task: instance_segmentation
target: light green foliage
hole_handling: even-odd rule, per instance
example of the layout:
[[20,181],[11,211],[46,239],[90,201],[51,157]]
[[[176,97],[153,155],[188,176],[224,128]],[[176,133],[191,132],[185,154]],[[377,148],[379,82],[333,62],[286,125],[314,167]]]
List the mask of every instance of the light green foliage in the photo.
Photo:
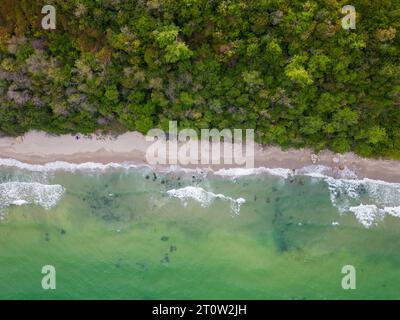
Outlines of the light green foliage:
[[306,57],[302,56],[295,56],[291,62],[286,66],[285,71],[285,75],[291,80],[295,82],[301,86],[302,87],[313,84],[313,80],[309,74],[305,69],[302,64],[305,63]]
[[166,47],[165,58],[166,62],[170,63],[174,63],[180,61],[182,61],[188,59],[192,56],[192,53],[190,49],[184,43],[180,42],[176,42]]

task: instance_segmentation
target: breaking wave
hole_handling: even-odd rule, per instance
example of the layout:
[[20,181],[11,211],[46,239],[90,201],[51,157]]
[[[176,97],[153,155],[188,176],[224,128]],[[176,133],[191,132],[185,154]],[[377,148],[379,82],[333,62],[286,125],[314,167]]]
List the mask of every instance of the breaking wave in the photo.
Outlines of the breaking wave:
[[245,203],[245,199],[241,198],[235,199],[231,197],[220,194],[216,194],[212,192],[207,191],[200,187],[187,186],[183,188],[177,189],[173,189],[166,192],[169,196],[181,199],[186,207],[187,203],[187,200],[190,199],[194,200],[199,203],[204,207],[210,206],[216,199],[220,199],[229,202],[232,212],[237,216],[240,212],[240,208],[243,203]]
[[286,179],[287,178],[292,174],[293,174],[293,170],[289,169],[279,168],[270,168],[260,167],[258,168],[237,168],[221,169],[217,171],[214,172],[214,175],[225,177],[231,177],[235,178],[236,177],[254,175],[258,174],[265,173],[275,176],[281,177]]
[[24,163],[14,159],[0,159],[0,166],[7,167],[13,167],[26,170],[38,172],[65,171],[73,172],[76,171],[91,171],[98,170],[117,169],[121,168],[126,169],[142,167],[149,167],[146,165],[139,165],[126,162],[120,163],[109,163],[105,164],[93,162],[79,163],[71,163],[63,161],[59,161],[51,162],[41,165],[42,164],[32,164]]
[[18,206],[30,204],[40,205],[47,210],[55,206],[62,197],[65,191],[63,186],[59,185],[49,185],[33,182],[6,182],[4,183],[0,183],[0,213],[5,208],[11,205],[18,205]]
[[347,168],[340,170],[325,166],[319,165],[312,165],[296,170],[277,168],[272,169],[263,167],[252,169],[223,169],[215,172],[214,174],[225,177],[237,178],[243,176],[255,175],[264,173],[285,179],[295,176],[307,176],[311,178],[324,181],[328,186],[332,205],[337,208],[340,214],[353,213],[358,222],[367,228],[376,225],[388,215],[400,218],[400,183],[393,183],[365,178],[363,179],[358,179],[356,174]]
[[[360,180],[355,173],[347,168],[342,170],[320,165],[312,165],[300,169],[274,168],[261,167],[257,168],[231,168],[214,171],[210,169],[194,169],[171,166],[159,170],[164,172],[179,171],[186,173],[199,173],[234,179],[246,176],[265,174],[277,177],[285,180],[297,176],[307,176],[318,181],[323,181],[328,185],[331,203],[341,214],[352,213],[361,224],[367,228],[375,225],[387,215],[400,218],[400,183],[392,183],[364,178]],[[154,168],[145,164],[136,164],[128,162],[106,164],[91,162],[78,164],[61,161],[56,161],[41,165],[23,163],[14,159],[0,159],[0,166],[17,168],[37,172],[70,171],[101,171],[109,169]],[[216,198],[230,202],[233,213],[239,214],[241,204],[246,201],[242,198],[236,199],[207,191],[199,187],[192,186],[179,189],[174,189],[167,192],[170,196],[179,198],[185,201],[190,198],[200,203],[204,206],[209,206]],[[28,188],[29,183],[14,182],[20,186],[18,191],[9,191],[17,193],[15,197],[10,196],[4,197],[5,188],[0,186],[0,199],[2,203],[20,205],[28,203],[36,203],[46,207],[53,202],[53,193],[55,198],[60,197],[62,186],[47,186],[48,188],[55,187],[52,194],[50,191],[47,199],[45,194],[40,195],[40,191],[32,192],[30,199],[18,197],[18,192],[24,195],[24,188]],[[46,186],[32,182],[31,185]],[[36,187],[38,191],[41,187]]]

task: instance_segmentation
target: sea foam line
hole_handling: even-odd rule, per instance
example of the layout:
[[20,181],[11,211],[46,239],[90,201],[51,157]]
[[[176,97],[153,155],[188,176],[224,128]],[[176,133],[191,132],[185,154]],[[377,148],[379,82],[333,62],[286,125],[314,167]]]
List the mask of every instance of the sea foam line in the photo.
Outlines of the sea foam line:
[[[15,167],[31,171],[49,172],[50,171],[103,171],[109,169],[118,169],[147,168],[164,172],[207,173],[225,178],[231,178],[235,179],[245,176],[249,176],[263,174],[267,174],[285,179],[295,176],[306,176],[326,182],[330,193],[330,197],[332,205],[337,208],[340,213],[345,213],[352,212],[360,223],[367,227],[374,225],[386,214],[400,218],[400,214],[397,208],[400,206],[400,183],[393,183],[380,180],[375,180],[367,178],[359,179],[355,173],[347,168],[343,170],[335,170],[330,167],[319,165],[313,165],[304,167],[296,170],[284,168],[268,168],[264,167],[252,168],[234,168],[222,169],[214,171],[210,168],[200,169],[183,168],[178,166],[170,166],[166,168],[154,168],[145,164],[136,164],[127,162],[119,163],[109,163],[105,164],[92,162],[78,164],[61,161],[50,162],[42,165],[30,164],[24,163],[14,159],[0,159],[0,166],[11,167]],[[223,195],[216,195],[211,192],[210,195],[205,195],[200,191],[191,190],[192,196],[189,196],[190,190],[186,190],[187,193],[186,198],[201,199],[205,203],[209,203],[203,199],[214,198],[222,198]],[[360,198],[363,193],[367,194],[371,199],[373,203],[363,204]],[[230,201],[235,208],[234,211],[240,210],[240,203],[230,197]],[[373,218],[364,218],[368,216]],[[371,223],[365,221],[372,221]]]
[[126,169],[144,167],[149,167],[147,164],[139,165],[127,162],[117,163],[112,162],[105,164],[93,162],[77,163],[72,163],[64,161],[59,161],[49,162],[45,164],[30,164],[19,161],[14,159],[6,158],[0,158],[0,166],[7,167],[13,167],[30,171],[40,172],[59,171],[67,171],[71,172],[78,171],[91,171],[98,170],[103,171],[109,169],[120,169],[118,168]]
[[187,203],[187,199],[192,199],[201,204],[201,206],[206,207],[210,206],[216,199],[221,199],[229,202],[232,212],[237,216],[240,212],[240,208],[242,204],[246,202],[244,198],[235,199],[231,197],[220,194],[216,194],[212,192],[207,191],[200,187],[187,186],[179,189],[173,189],[166,192],[169,196],[181,199],[186,207]]

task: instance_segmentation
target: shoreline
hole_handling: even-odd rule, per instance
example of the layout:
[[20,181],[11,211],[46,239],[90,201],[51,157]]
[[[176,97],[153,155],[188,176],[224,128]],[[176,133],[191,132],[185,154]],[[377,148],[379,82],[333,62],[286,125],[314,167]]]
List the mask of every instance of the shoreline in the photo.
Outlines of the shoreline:
[[[81,136],[78,140],[72,135],[52,136],[40,131],[31,131],[22,137],[0,137],[0,159],[11,159],[32,165],[44,165],[52,162],[61,161],[76,164],[81,164],[90,162],[103,164],[128,162],[140,166],[149,166],[158,169],[172,167],[169,165],[162,165],[152,166],[147,163],[145,156],[147,148],[152,142],[145,142],[145,137],[137,132],[128,132],[117,137],[92,135],[93,136]],[[254,168],[263,168],[276,169],[280,168],[297,170],[312,165],[319,165],[331,168],[333,173],[339,174],[347,169],[355,173],[358,179],[366,178],[396,183],[400,183],[400,161],[393,160],[371,159],[362,158],[352,153],[338,154],[325,150],[316,155],[309,149],[290,149],[283,151],[277,146],[262,146],[256,144],[254,152]],[[192,169],[196,168],[217,170],[243,167],[235,165],[212,165],[191,165],[185,166],[177,165],[181,168]]]

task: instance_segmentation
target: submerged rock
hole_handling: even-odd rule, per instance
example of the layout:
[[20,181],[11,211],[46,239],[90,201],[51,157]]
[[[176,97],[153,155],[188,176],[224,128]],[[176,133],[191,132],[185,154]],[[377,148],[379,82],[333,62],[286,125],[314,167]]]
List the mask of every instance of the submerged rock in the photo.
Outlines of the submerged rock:
[[135,265],[136,269],[142,272],[144,272],[148,271],[148,268],[146,264],[141,262],[139,262],[135,263]]
[[279,208],[274,212],[273,221],[272,219],[273,229],[273,238],[274,238],[277,250],[282,253],[285,252],[289,250],[289,246],[286,237],[286,228],[291,226],[292,224],[291,222],[287,221],[285,221],[285,218],[281,210]]
[[164,257],[160,260],[161,264],[169,264],[170,260],[167,252]]

